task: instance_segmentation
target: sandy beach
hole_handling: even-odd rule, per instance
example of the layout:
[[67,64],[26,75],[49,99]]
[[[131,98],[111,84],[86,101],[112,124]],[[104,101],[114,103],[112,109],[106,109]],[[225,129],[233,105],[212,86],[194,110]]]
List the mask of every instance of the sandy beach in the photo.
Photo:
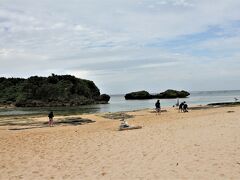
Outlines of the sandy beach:
[[[240,179],[240,107],[227,107],[191,110],[187,113],[179,113],[175,108],[170,108],[165,112],[158,116],[149,109],[126,113],[134,117],[127,120],[129,124],[143,126],[142,129],[123,131],[118,131],[120,121],[109,119],[102,117],[103,114],[90,114],[75,116],[71,116],[72,119],[81,117],[89,119],[95,122],[80,125],[68,124],[57,124],[51,128],[43,123],[47,121],[47,117],[1,117],[0,136],[0,179],[83,179],[200,179]],[[55,117],[56,122],[57,121],[69,117]],[[13,122],[23,122],[24,119],[26,124],[14,124]]]

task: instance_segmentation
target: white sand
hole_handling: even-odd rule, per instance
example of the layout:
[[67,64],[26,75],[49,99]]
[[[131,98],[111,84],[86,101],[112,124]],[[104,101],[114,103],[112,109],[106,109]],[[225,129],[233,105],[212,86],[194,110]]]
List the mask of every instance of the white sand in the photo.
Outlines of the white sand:
[[[8,130],[10,126],[4,126],[0,127],[0,179],[70,179],[184,179],[240,179],[240,107],[225,107],[221,108],[199,110],[195,110],[188,113],[178,113],[175,109],[170,109],[166,112],[158,116],[148,110],[128,113],[136,116],[133,119],[129,120],[129,124],[142,125],[142,129],[127,131],[117,131],[120,121],[105,119],[95,115],[87,115],[81,116],[97,121],[94,123],[77,126],[64,126],[29,129],[16,131]],[[47,118],[38,118],[37,121],[42,121]],[[230,114],[226,111],[235,111]]]

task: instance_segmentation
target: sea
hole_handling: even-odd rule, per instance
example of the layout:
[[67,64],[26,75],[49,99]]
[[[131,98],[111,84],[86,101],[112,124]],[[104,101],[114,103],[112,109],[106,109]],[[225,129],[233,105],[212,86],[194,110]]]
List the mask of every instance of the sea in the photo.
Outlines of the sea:
[[[89,113],[112,112],[128,111],[139,110],[143,109],[150,108],[154,109],[155,105],[156,99],[144,100],[125,100],[123,93],[116,95],[111,95],[111,98],[108,104],[89,105],[78,107],[54,107],[48,108],[50,107],[38,108],[0,108],[0,116],[19,115],[28,115],[47,114],[51,111],[53,111],[55,115],[68,115]],[[186,101],[189,107],[199,105],[206,105],[210,103],[231,102],[240,101],[240,94],[240,90],[227,90],[223,91],[196,91],[190,92],[190,96],[183,98],[179,99],[179,102]],[[172,107],[177,103],[177,99],[161,99],[160,101],[162,107]]]

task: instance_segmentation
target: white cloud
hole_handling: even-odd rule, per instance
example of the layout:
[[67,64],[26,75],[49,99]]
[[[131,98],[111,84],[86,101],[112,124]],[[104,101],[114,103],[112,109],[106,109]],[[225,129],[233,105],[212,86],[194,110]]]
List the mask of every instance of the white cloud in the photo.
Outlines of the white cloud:
[[[236,55],[240,42],[239,38],[240,0],[224,0],[214,1],[204,0],[200,1],[194,0],[120,0],[116,1],[104,0],[100,1],[94,0],[83,0],[79,1],[73,0],[66,1],[62,0],[43,0],[39,1],[25,0],[2,0],[0,4],[0,75],[15,76],[25,76],[37,74],[42,75],[47,75],[51,73],[71,73],[75,75],[96,81],[101,87],[112,93],[122,92],[142,86],[133,84],[140,81],[150,88],[156,89],[160,86],[167,87],[181,86],[197,90],[200,86],[192,87],[196,79],[201,82],[209,78],[209,83],[203,84],[207,89],[213,86],[215,79],[215,68],[217,67],[223,79],[232,78],[239,78],[235,67],[239,66]],[[180,37],[186,37],[189,41],[195,34],[204,33],[208,34],[204,39],[188,44],[183,40],[180,48],[173,49],[167,45],[157,46],[148,46],[154,42],[164,42],[173,41]],[[221,27],[214,38],[208,31],[213,27]],[[204,54],[205,50],[215,55]],[[227,64],[226,59],[234,63]],[[203,51],[200,56],[196,51]],[[159,86],[156,82],[161,82]],[[240,88],[236,86],[231,88]],[[182,71],[183,75],[179,76]]]

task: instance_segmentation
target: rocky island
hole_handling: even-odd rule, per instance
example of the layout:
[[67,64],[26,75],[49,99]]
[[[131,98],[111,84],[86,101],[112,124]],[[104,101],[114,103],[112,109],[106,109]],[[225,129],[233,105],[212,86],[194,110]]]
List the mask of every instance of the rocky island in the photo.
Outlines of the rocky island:
[[27,79],[19,78],[10,78],[0,77],[0,105],[13,105],[19,107],[47,107],[72,106],[76,106],[92,104],[108,103],[110,96],[106,94],[100,94],[100,91],[93,81],[77,78],[73,76],[69,75],[57,75],[53,74],[48,77],[43,77],[33,76]]
[[182,90],[183,91],[171,90],[173,89],[169,89],[165,91],[158,94],[150,94],[149,92],[142,90],[144,91],[138,91],[129,93],[125,95],[125,99],[127,100],[131,100],[152,99],[168,99],[181,98],[185,98],[190,95],[190,93],[186,91]]

